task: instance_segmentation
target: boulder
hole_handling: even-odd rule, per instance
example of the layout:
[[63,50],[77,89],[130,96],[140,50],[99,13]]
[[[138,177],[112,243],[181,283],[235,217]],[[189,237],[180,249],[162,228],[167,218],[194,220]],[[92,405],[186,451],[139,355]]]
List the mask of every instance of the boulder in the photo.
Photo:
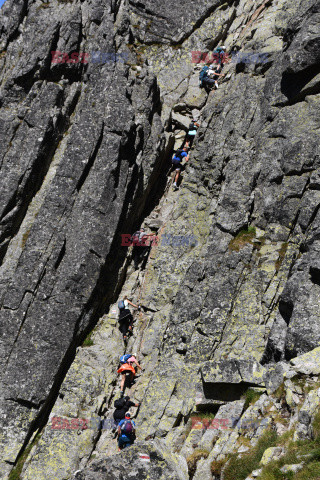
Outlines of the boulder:
[[266,449],[261,459],[260,464],[264,466],[271,462],[271,461],[279,459],[283,454],[283,448],[281,447],[271,447],[267,449]]
[[301,464],[297,464],[285,465],[281,468],[280,467],[281,472],[286,473],[287,473],[291,472],[296,473],[303,469],[304,463],[302,462]]
[[315,375],[320,374],[320,346],[311,351],[292,359],[291,359],[290,363],[294,366],[294,368],[297,372],[309,375]]
[[158,440],[151,442],[138,442],[114,456],[101,458],[95,460],[86,468],[82,471],[78,472],[75,477],[78,480],[117,480],[124,478],[127,480],[165,480],[169,479],[176,480],[187,480],[189,479],[186,461],[183,457],[174,455],[162,441]]

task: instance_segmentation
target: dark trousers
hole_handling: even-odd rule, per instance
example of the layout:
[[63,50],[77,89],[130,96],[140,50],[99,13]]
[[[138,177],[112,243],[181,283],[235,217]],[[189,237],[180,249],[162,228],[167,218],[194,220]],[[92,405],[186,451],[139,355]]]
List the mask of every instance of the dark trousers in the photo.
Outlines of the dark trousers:
[[120,311],[119,320],[119,326],[120,332],[124,335],[126,335],[128,331],[130,326],[132,327],[133,323],[133,317],[129,309],[125,309]]

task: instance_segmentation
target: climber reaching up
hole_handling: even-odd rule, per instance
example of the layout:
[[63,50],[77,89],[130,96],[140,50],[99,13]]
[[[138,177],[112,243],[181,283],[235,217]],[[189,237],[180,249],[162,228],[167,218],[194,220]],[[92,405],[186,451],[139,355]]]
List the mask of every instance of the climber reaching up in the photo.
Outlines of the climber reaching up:
[[200,73],[200,78],[199,76],[200,84],[200,88],[204,88],[209,91],[212,87],[216,86],[216,88],[218,88],[217,79],[225,75],[221,73],[222,65],[220,64],[214,67],[206,65],[203,68]]
[[120,365],[120,367],[116,373],[121,374],[121,383],[120,387],[121,393],[120,391],[121,398],[124,394],[125,386],[130,384],[131,385],[133,381],[136,374],[136,370],[133,365],[134,364],[141,370],[143,369],[142,368],[138,363],[134,355],[129,358],[134,358],[134,360],[129,363],[128,364],[128,360],[126,363]]
[[129,308],[129,304],[135,308],[139,309],[140,311],[140,306],[136,305],[129,300],[128,299],[126,295],[123,299],[118,302],[119,314],[119,316],[118,320],[120,325],[119,328],[122,334],[123,334],[123,338],[126,343],[127,340],[129,335],[132,335],[133,325],[133,317],[131,312]]
[[202,68],[199,75],[199,87],[202,88],[206,88],[206,81],[208,78],[209,64],[207,64],[202,67]]
[[122,397],[124,394],[124,390],[126,385],[131,384],[136,374],[136,370],[135,369],[132,365],[126,363],[122,365],[121,365],[119,369],[118,368],[117,373],[121,374],[121,383],[120,390],[121,388],[120,396]]
[[125,417],[125,419],[120,421],[118,428],[118,443],[119,451],[133,444],[135,439],[135,423],[132,419],[131,421],[131,416],[130,412],[126,412]]
[[142,370],[142,368],[138,362],[136,358],[136,354],[125,354],[121,356],[120,357],[120,364],[122,365],[126,363],[131,364],[136,364],[137,367],[141,370]]
[[197,121],[193,119],[191,123],[189,125],[188,132],[186,138],[187,147],[191,148],[196,134],[199,127],[200,126],[198,122],[197,124]]
[[213,51],[213,55],[214,63],[219,64],[217,65],[223,66],[224,63],[228,63],[230,60],[230,58],[227,52],[226,51],[226,46],[222,45],[224,46],[219,46]]
[[131,401],[129,396],[125,396],[115,400],[114,404],[115,410],[113,414],[113,417],[116,424],[118,426],[120,421],[125,419],[125,415],[128,410],[132,407],[139,407],[141,403],[135,403]]
[[209,73],[209,77],[213,77],[212,78],[214,82],[214,86],[215,84],[216,89],[218,89],[218,83],[219,77],[223,77],[225,75],[221,73],[222,69],[222,65],[220,63],[217,67],[212,70],[210,68]]
[[188,150],[187,146],[182,149],[177,149],[172,159],[172,164],[175,169],[175,176],[173,186],[176,189],[180,188],[178,186],[179,177],[181,172],[184,168],[184,165],[182,165],[182,161],[185,157],[185,161],[188,162],[189,158]]

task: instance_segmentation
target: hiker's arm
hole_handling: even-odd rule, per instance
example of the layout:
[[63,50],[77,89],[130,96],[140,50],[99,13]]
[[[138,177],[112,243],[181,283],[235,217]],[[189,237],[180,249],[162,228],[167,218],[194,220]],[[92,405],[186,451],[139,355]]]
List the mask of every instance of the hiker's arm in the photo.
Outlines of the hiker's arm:
[[225,76],[225,74],[214,73],[216,74],[214,75],[221,76]]
[[131,305],[136,308],[137,308],[139,307],[127,299],[127,302]]
[[142,369],[142,368],[136,359],[135,362],[137,366],[141,371]]
[[120,425],[118,428],[117,434],[118,432],[118,436],[120,436],[120,431],[121,433]]

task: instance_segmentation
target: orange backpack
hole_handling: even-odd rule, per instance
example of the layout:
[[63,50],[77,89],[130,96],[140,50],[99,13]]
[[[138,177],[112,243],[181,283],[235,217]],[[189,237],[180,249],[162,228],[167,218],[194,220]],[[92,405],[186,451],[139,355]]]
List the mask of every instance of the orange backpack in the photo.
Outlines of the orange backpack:
[[136,372],[133,366],[127,363],[126,363],[122,365],[121,366],[117,372],[119,374],[125,372],[125,371],[130,372],[135,376]]

